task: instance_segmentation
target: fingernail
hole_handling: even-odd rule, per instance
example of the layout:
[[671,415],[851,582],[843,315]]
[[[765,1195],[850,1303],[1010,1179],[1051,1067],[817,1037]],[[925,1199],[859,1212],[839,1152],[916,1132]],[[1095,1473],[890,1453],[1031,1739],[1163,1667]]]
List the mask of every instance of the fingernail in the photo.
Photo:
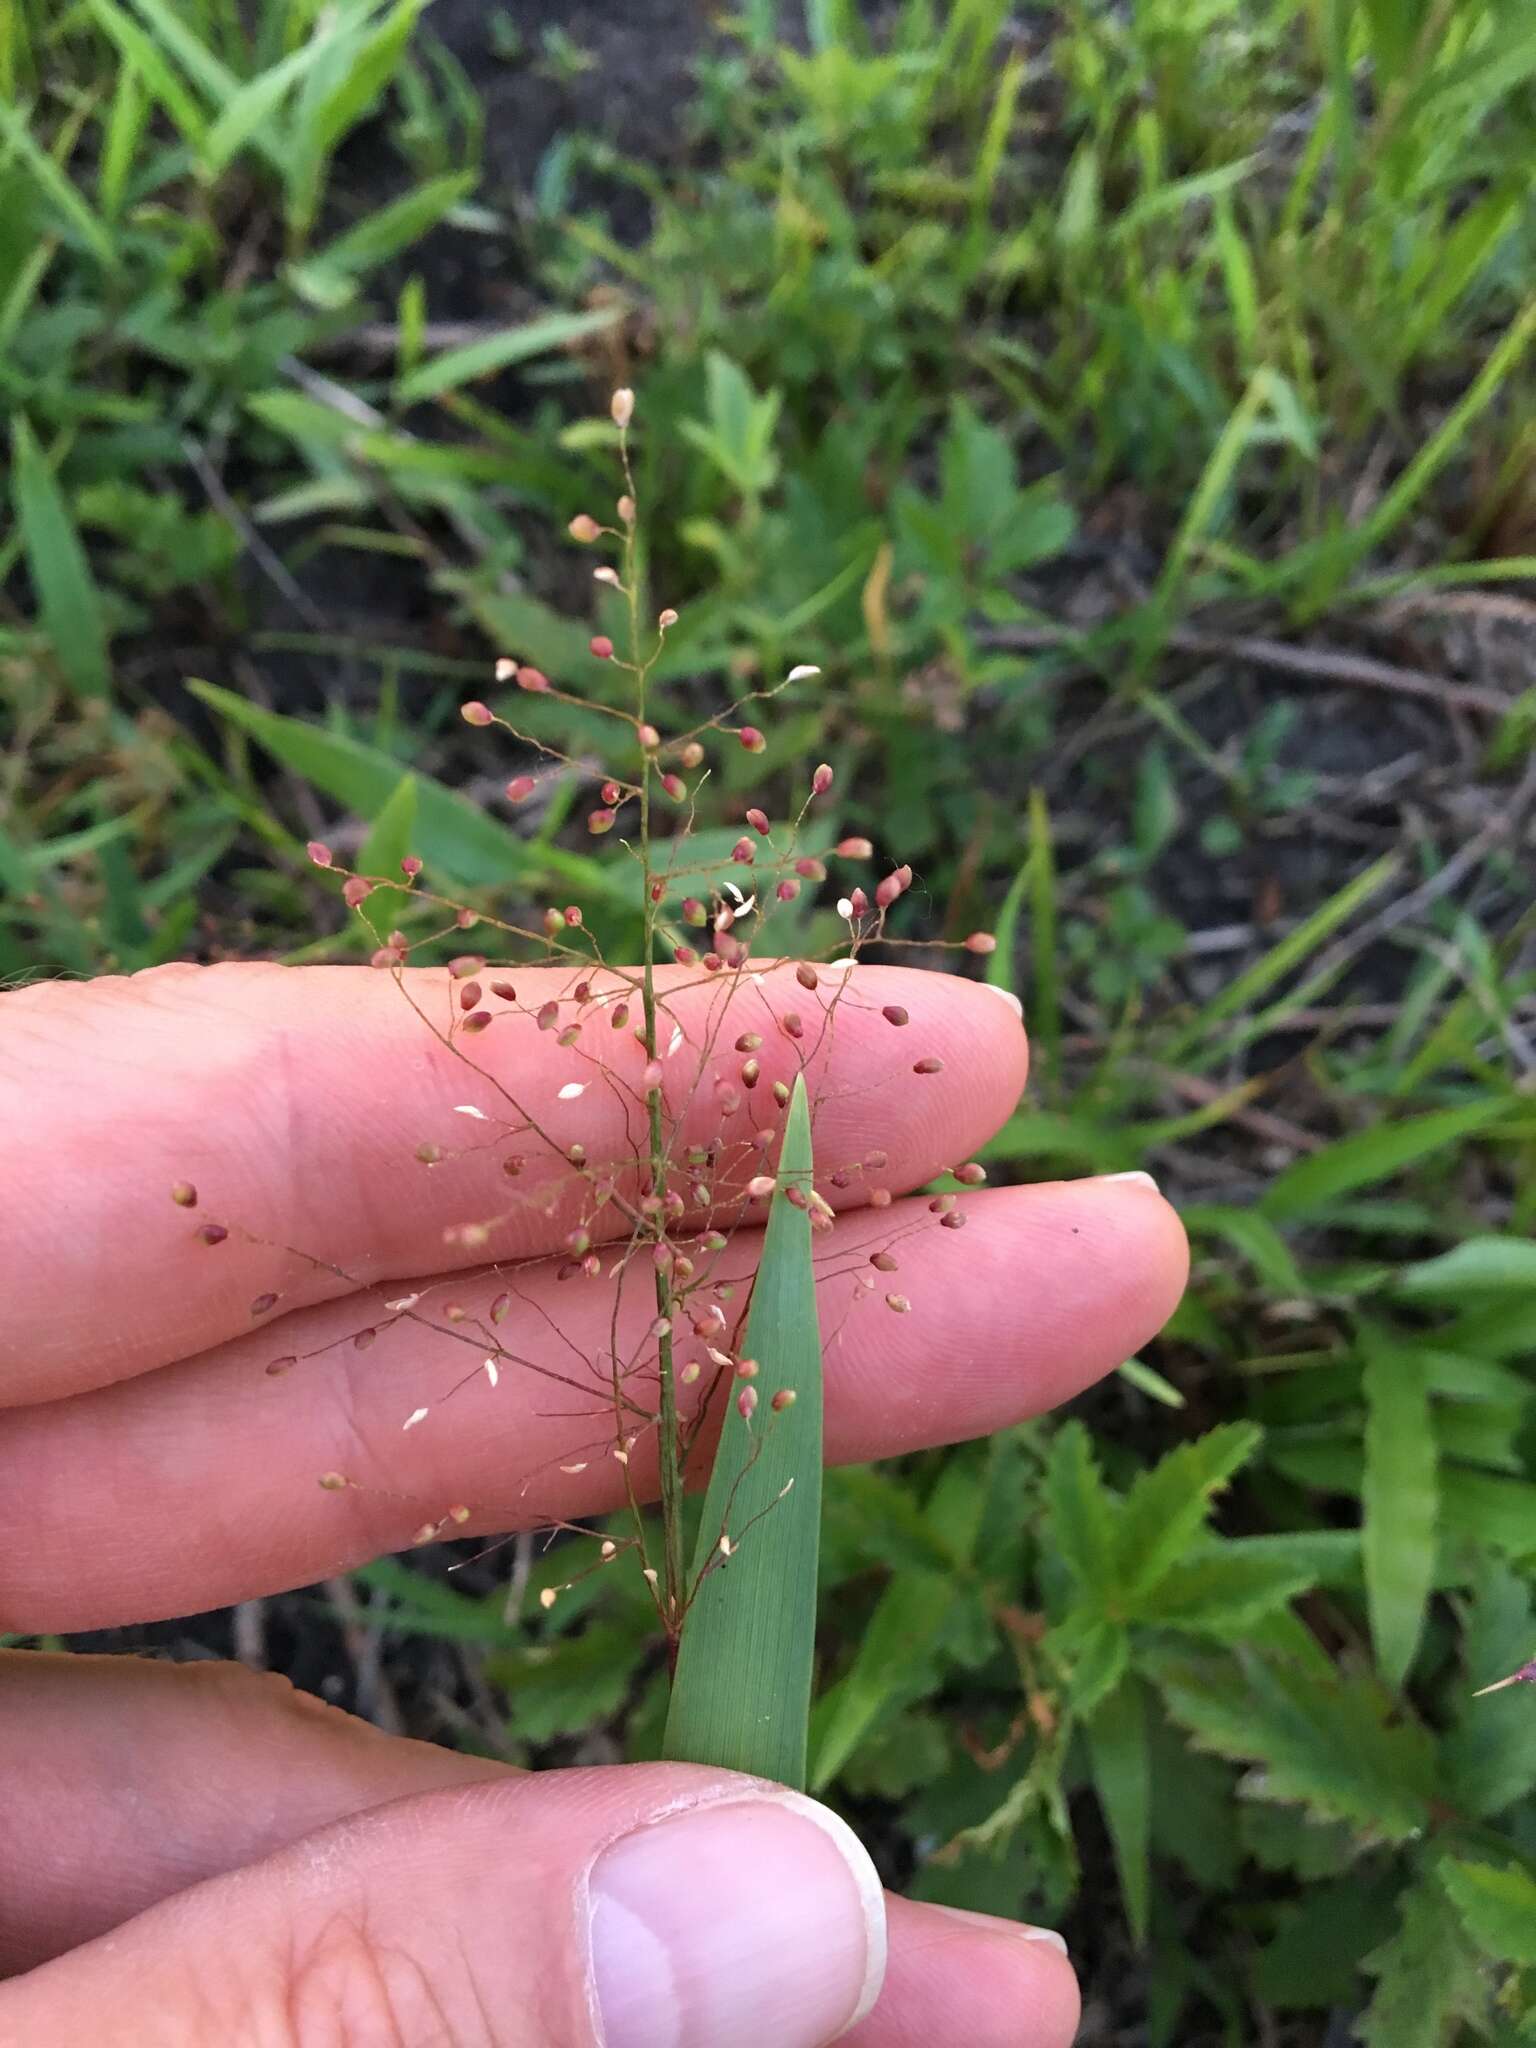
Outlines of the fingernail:
[[1109,1183],[1127,1183],[1138,1184],[1160,1193],[1159,1184],[1150,1173],[1140,1170],[1133,1170],[1101,1176],[1102,1180]]
[[765,1791],[754,1798],[689,1808],[636,1831],[604,1852],[591,1874],[593,1983],[605,2048],[816,2048],[837,2038],[868,2012],[880,1988],[885,1966],[884,1900],[871,1859],[845,1824],[828,1810],[794,1793]]
[[987,982],[980,982],[975,985],[986,988],[1010,1005],[1016,1015],[1022,1020],[1023,1008],[1020,998],[1012,991],[1000,985]]
[[1054,1930],[1008,1920],[1000,1917],[947,1906],[935,1906],[930,1909],[989,1933],[1006,1935],[1051,1948],[1064,1956],[1068,1954],[1066,1941],[1060,1933]]

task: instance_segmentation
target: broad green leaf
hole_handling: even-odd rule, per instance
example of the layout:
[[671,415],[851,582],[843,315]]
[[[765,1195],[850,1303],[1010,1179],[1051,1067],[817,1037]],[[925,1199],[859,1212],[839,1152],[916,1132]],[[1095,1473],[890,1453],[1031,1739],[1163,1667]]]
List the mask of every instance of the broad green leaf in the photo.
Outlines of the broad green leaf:
[[1415,1725],[1394,1719],[1397,1709],[1391,1695],[1370,1678],[1309,1671],[1296,1663],[1249,1654],[1206,1658],[1152,1654],[1147,1663],[1173,1717],[1185,1726],[1197,1748],[1253,1766],[1246,1788],[1252,1797],[1305,1807],[1318,1819],[1348,1821],[1367,1838],[1401,1842],[1416,1837],[1428,1823],[1433,1786],[1433,1754],[1429,1738]]
[[1394,1343],[1386,1333],[1367,1325],[1361,1333],[1366,1411],[1363,1493],[1363,1562],[1373,1641],[1381,1674],[1395,1689],[1404,1683],[1419,1642],[1434,1574],[1438,1520],[1437,1453],[1423,1364],[1411,1347]]
[[110,689],[107,634],[100,600],[80,538],[54,474],[25,417],[18,413],[12,427],[13,504],[42,624],[70,682],[82,695],[105,696]]
[[1280,1175],[1261,1199],[1260,1209],[1275,1221],[1300,1220],[1322,1205],[1393,1176],[1489,1126],[1507,1113],[1507,1104],[1496,1095],[1457,1108],[1435,1111],[1394,1123],[1377,1124],[1299,1160]]
[[[427,776],[416,776],[418,852],[433,869],[466,884],[487,888],[517,882],[530,887],[540,876],[553,874],[604,901],[628,904],[633,896],[624,873],[554,847],[534,848],[463,797]],[[332,798],[364,817],[375,817],[400,784],[401,763],[384,751],[310,723],[271,712],[217,686],[194,680],[187,686],[199,698]]]
[[486,1673],[506,1690],[511,1733],[525,1742],[542,1743],[563,1735],[583,1732],[612,1715],[624,1701],[634,1681],[639,1661],[650,1645],[645,1631],[629,1620],[594,1619],[578,1634],[563,1634],[547,1642],[502,1649],[486,1659]]
[[1061,1427],[1052,1446],[1045,1492],[1051,1518],[1052,1543],[1055,1550],[1084,1589],[1107,1597],[1114,1584],[1116,1529],[1120,1504],[1106,1489],[1094,1458],[1091,1438],[1081,1423],[1073,1420]]
[[393,880],[400,876],[400,861],[413,851],[417,816],[417,781],[415,775],[407,771],[374,818],[368,835],[357,857],[356,868],[359,873]]
[[409,405],[430,399],[539,355],[554,352],[614,324],[623,316],[624,307],[616,305],[579,313],[554,313],[437,355],[399,381],[395,394],[400,403]]
[[1307,1284],[1288,1246],[1268,1217],[1256,1209],[1210,1204],[1181,1207],[1181,1218],[1192,1237],[1213,1236],[1222,1239],[1245,1258],[1268,1287],[1286,1296],[1305,1296]]
[[1150,1906],[1150,1845],[1151,1777],[1145,1697],[1139,1681],[1129,1674],[1100,1705],[1087,1723],[1087,1740],[1094,1786],[1110,1832],[1132,1935],[1138,1946],[1146,1941]]
[[1484,1952],[1498,1961],[1524,1968],[1536,1967],[1536,1882],[1526,1870],[1513,1866],[1501,1867],[1483,1862],[1449,1861],[1441,1867],[1441,1881],[1459,1911],[1466,1928]]
[[1503,1563],[1490,1557],[1482,1566],[1465,1611],[1462,1644],[1467,1684],[1457,1709],[1457,1722],[1443,1738],[1443,1764],[1450,1800],[1460,1810],[1478,1818],[1488,1818],[1528,1798],[1536,1786],[1536,1718],[1530,1689],[1523,1684],[1476,1696],[1480,1688],[1496,1685],[1536,1653],[1536,1613],[1533,1609],[1533,1591],[1527,1579]]
[[1152,1470],[1141,1475],[1125,1498],[1114,1538],[1114,1580],[1123,1596],[1133,1600],[1145,1595],[1192,1545],[1203,1525],[1212,1497],[1256,1450],[1263,1432],[1251,1424],[1225,1424],[1168,1453]]
[[1046,1639],[1048,1653],[1065,1668],[1068,1697],[1074,1712],[1081,1716],[1091,1716],[1120,1683],[1126,1672],[1130,1651],[1129,1633],[1124,1625],[1079,1608],[1064,1623],[1050,1631]]
[[1442,1255],[1407,1266],[1392,1281],[1392,1292],[1401,1299],[1459,1306],[1466,1303],[1480,1305],[1491,1296],[1514,1294],[1536,1298],[1536,1242],[1508,1236],[1489,1235],[1470,1238]]
[[[740,1415],[732,1388],[701,1518],[689,1609],[682,1632],[665,1741],[667,1757],[755,1773],[803,1790],[806,1781],[807,1735],[814,1653],[822,1471],[822,1368],[809,1217],[784,1191],[811,1187],[812,1155],[808,1101],[803,1077],[796,1080],[786,1119],[779,1169],[748,1319],[745,1350],[759,1362],[757,1410],[749,1422]],[[795,1405],[774,1417],[771,1397],[786,1389],[795,1395]]]
[[1486,2013],[1491,1985],[1456,1911],[1433,1871],[1424,1871],[1400,1895],[1398,1930],[1361,1963],[1365,1972],[1377,1980],[1373,1995],[1355,2030],[1365,2048],[1449,2048],[1463,2038],[1462,2023],[1477,2025]]

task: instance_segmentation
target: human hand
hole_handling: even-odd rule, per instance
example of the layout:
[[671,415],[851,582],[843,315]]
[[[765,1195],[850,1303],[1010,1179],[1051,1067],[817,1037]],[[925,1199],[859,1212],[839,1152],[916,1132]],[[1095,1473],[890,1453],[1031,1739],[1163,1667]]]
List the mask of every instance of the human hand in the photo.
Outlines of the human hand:
[[[870,1863],[846,1829],[813,1803],[722,1772],[668,1765],[527,1775],[379,1733],[246,1671],[13,1652],[0,1660],[0,1804],[6,1840],[0,1954],[0,2048],[90,2039],[107,2048],[342,2048],[450,2043],[456,2048],[811,2048],[849,2025],[860,2048],[936,2042],[1063,2048],[1075,2027],[1076,1987],[1049,1937],[880,1895]],[[401,1419],[463,1374],[450,1334],[390,1321],[364,1355],[345,1342],[389,1298],[431,1288],[420,1271],[458,1263],[454,1292],[475,1313],[503,1283],[443,1243],[444,1228],[505,1205],[497,1150],[428,1171],[412,1155],[474,1091],[462,1065],[434,1044],[386,976],[359,970],[227,966],[22,990],[0,1000],[0,1128],[6,1132],[8,1233],[0,1252],[0,1630],[76,1630],[187,1612],[315,1580],[409,1542],[427,1504],[471,1506],[466,1533],[508,1527],[534,1478],[541,1516],[588,1517],[619,1504],[612,1461],[560,1474],[581,1420],[557,1415],[535,1371],[431,1408],[427,1425],[402,1437]],[[841,1315],[826,1358],[828,1456],[864,1460],[985,1433],[1052,1405],[1134,1352],[1172,1310],[1186,1271],[1178,1220],[1145,1182],[1100,1180],[965,1194],[967,1230],[914,1235],[901,1252],[909,1315]],[[917,1186],[979,1145],[1012,1109],[1025,1076],[1024,1034],[998,993],[950,978],[860,966],[859,998],[810,1058],[819,1172],[883,1147],[890,1186]],[[548,1266],[531,1265],[518,1286],[534,1365],[598,1350],[614,1304],[604,1281],[558,1290]],[[552,1099],[553,1043],[512,1026],[476,1043],[476,1064]],[[620,1100],[596,1090],[561,1109],[560,1134],[605,1157],[623,1143]],[[559,1204],[516,1211],[496,1251],[535,1259],[571,1226]],[[904,1044],[944,1057],[943,1072],[914,1079],[878,1013],[893,1001],[911,1013]],[[820,1244],[862,1244],[870,1218],[852,1210]],[[196,1242],[197,1218],[219,1216],[232,1235],[213,1249]],[[279,1294],[281,1323],[251,1330],[254,1299]],[[167,1199],[183,1178],[202,1191],[196,1216]],[[316,1354],[289,1376],[267,1377],[274,1354]],[[749,999],[790,1006],[772,973]],[[335,1469],[358,1483],[337,1494],[314,1483]]]

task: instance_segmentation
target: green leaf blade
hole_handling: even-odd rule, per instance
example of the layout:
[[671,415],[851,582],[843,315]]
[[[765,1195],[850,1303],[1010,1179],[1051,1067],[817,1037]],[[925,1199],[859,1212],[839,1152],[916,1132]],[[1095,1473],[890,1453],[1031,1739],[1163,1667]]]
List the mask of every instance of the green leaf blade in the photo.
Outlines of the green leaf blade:
[[[703,1509],[692,1583],[697,1587],[682,1632],[665,1741],[667,1757],[750,1772],[803,1790],[807,1771],[807,1733],[814,1653],[823,1451],[821,1347],[808,1212],[787,1200],[788,1186],[810,1187],[812,1156],[808,1101],[801,1077],[790,1101],[779,1169],[747,1326],[746,1351],[759,1361],[757,1412],[749,1423],[730,1399]],[[794,1392],[794,1406],[773,1417],[771,1397],[784,1388]],[[732,1554],[721,1553],[721,1534],[730,1536]]]

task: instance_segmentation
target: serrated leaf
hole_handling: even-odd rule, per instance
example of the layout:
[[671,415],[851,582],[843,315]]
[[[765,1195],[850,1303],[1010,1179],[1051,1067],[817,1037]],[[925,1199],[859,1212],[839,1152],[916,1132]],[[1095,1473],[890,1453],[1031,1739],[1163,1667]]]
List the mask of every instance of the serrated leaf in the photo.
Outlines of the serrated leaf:
[[[667,1757],[754,1773],[803,1790],[814,1652],[822,1474],[822,1359],[808,1212],[787,1200],[787,1187],[810,1189],[813,1163],[808,1101],[803,1077],[798,1077],[789,1103],[778,1173],[748,1318],[745,1349],[760,1362],[758,1410],[749,1423],[729,1402],[703,1507],[691,1584],[696,1588],[682,1631],[665,1741]],[[782,1389],[794,1392],[795,1406],[772,1418],[771,1398]],[[728,1559],[720,1554],[723,1534],[734,1544]]]
[[1123,1678],[1129,1661],[1129,1635],[1124,1625],[1080,1610],[1058,1627],[1050,1631],[1045,1641],[1051,1654],[1066,1667],[1067,1692],[1074,1712],[1090,1717]]
[[1526,1870],[1513,1866],[1501,1867],[1484,1862],[1448,1861],[1440,1868],[1440,1880],[1461,1916],[1464,1925],[1483,1952],[1497,1961],[1523,1968],[1536,1967],[1536,1882]]
[[1305,1561],[1249,1551],[1239,1539],[1180,1558],[1133,1607],[1134,1618],[1162,1626],[1221,1635],[1240,1633],[1317,1584],[1316,1574]]
[[622,1704],[635,1677],[639,1660],[649,1646],[647,1635],[627,1622],[593,1621],[578,1635],[562,1635],[548,1642],[499,1651],[485,1661],[488,1675],[507,1691],[510,1729],[521,1740],[537,1743],[586,1730],[611,1716]]
[[1460,2039],[1462,2023],[1477,2024],[1486,2011],[1490,1988],[1476,1952],[1459,1921],[1454,1906],[1432,1872],[1424,1872],[1401,1893],[1399,1927],[1387,1941],[1363,1960],[1362,1969],[1377,1980],[1375,1991],[1355,2030],[1365,2048],[1447,2048]]
[[1085,1590],[1107,1593],[1114,1581],[1115,1532],[1120,1503],[1107,1491],[1094,1459],[1091,1439],[1082,1424],[1071,1420],[1060,1429],[1053,1444],[1046,1478],[1045,1495],[1051,1518],[1054,1549]]
[[1153,1653],[1148,1664],[1173,1717],[1188,1729],[1196,1747],[1254,1766],[1246,1786],[1252,1797],[1303,1805],[1321,1820],[1347,1820],[1368,1839],[1408,1840],[1427,1824],[1433,1780],[1433,1752],[1427,1736],[1413,1724],[1391,1722],[1395,1703],[1373,1679],[1306,1673],[1299,1666],[1254,1655],[1200,1659]]
[[12,426],[13,505],[42,625],[72,686],[83,695],[105,696],[110,690],[107,634],[99,596],[81,541],[57,480],[25,417],[17,414]]
[[1411,1348],[1392,1342],[1386,1334],[1368,1325],[1360,1333],[1365,1361],[1363,1383],[1367,1403],[1363,1487],[1363,1562],[1373,1641],[1381,1674],[1394,1688],[1402,1686],[1419,1643],[1434,1573],[1438,1519],[1438,1456],[1423,1365]]
[[1094,1786],[1109,1829],[1132,1935],[1139,1946],[1146,1940],[1150,1907],[1150,1845],[1151,1775],[1145,1698],[1138,1679],[1129,1675],[1103,1700],[1087,1724],[1087,1739]]
[[1155,1468],[1139,1477],[1124,1500],[1115,1534],[1113,1571],[1116,1584],[1124,1598],[1135,1600],[1147,1592],[1191,1545],[1203,1525],[1212,1497],[1253,1453],[1263,1434],[1252,1424],[1225,1424],[1167,1454]]
[[1536,1791],[1536,1703],[1529,1688],[1521,1684],[1477,1697],[1478,1689],[1495,1685],[1536,1653],[1536,1607],[1529,1581],[1503,1563],[1489,1557],[1483,1561],[1464,1613],[1463,1654],[1467,1684],[1459,1703],[1457,1724],[1443,1737],[1442,1756],[1449,1797],[1457,1809],[1482,1819],[1499,1813]]

